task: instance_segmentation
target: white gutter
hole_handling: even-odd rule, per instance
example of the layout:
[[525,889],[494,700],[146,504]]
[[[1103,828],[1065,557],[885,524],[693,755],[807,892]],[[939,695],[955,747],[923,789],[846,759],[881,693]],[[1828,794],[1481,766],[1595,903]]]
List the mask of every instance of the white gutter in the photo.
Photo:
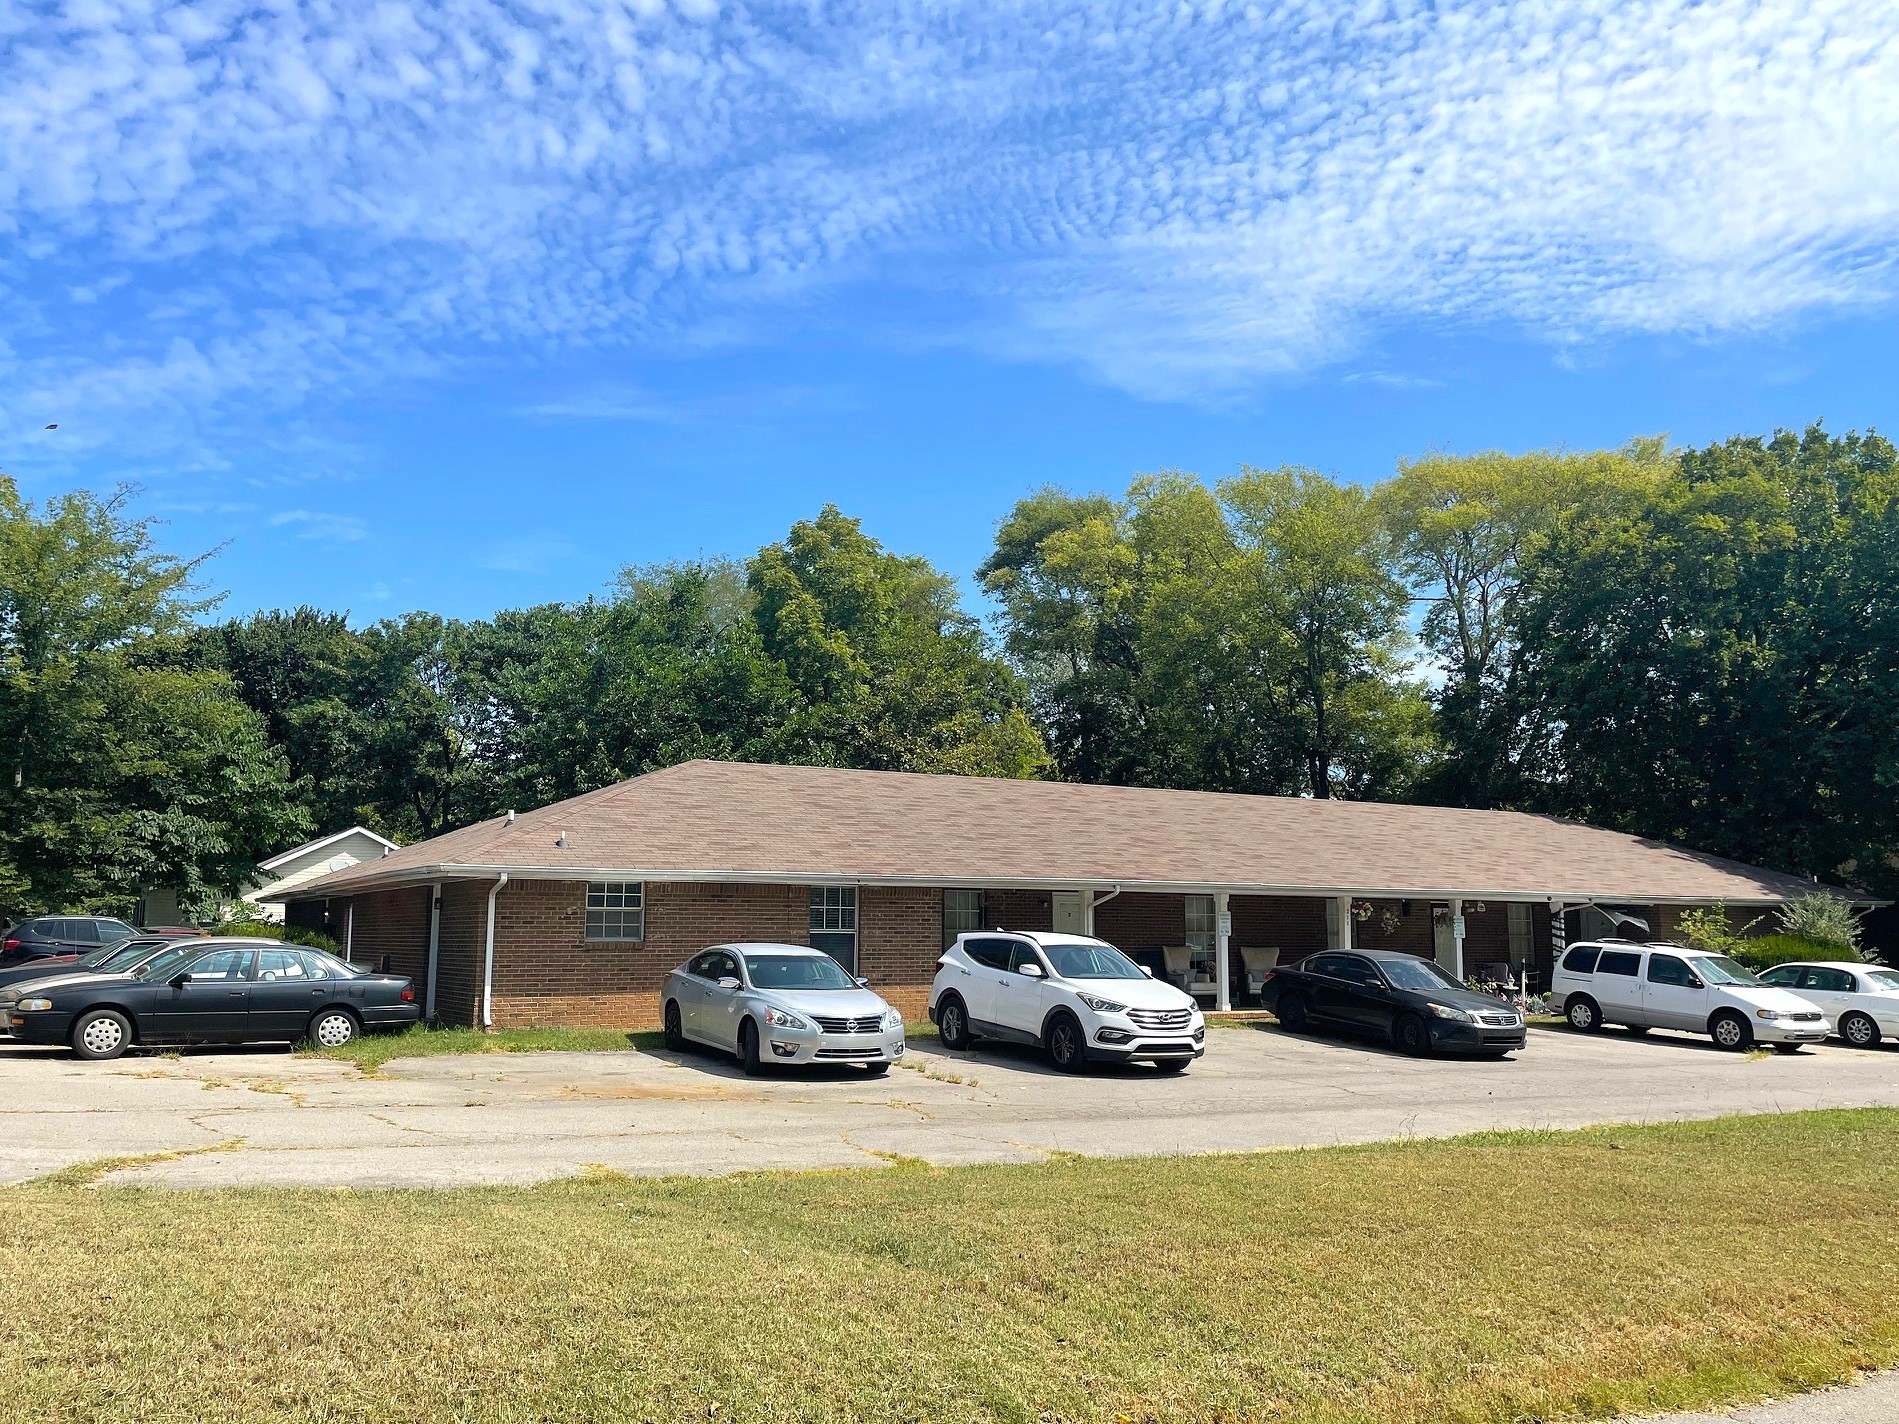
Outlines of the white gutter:
[[436,1018],[437,981],[438,977],[440,920],[442,903],[442,884],[436,881],[429,886],[430,900],[425,1021],[433,1023]]
[[[437,879],[488,879],[498,874],[520,879],[563,881],[640,881],[656,883],[726,883],[837,886],[869,885],[914,888],[967,888],[1125,891],[1129,893],[1213,893],[1223,890],[1235,894],[1324,899],[1344,895],[1365,899],[1473,900],[1545,904],[1554,898],[1583,903],[1600,900],[1655,905],[1701,906],[1719,900],[1731,906],[1778,906],[1793,898],[1793,894],[1664,896],[1638,890],[1554,889],[1342,885],[1328,886],[1208,881],[1204,882],[1130,881],[1124,877],[1085,879],[1029,877],[886,875],[797,871],[765,872],[644,867],[573,867],[442,863],[409,868],[389,876],[365,876],[358,885],[340,885],[324,892],[339,895],[425,883]],[[1879,906],[1893,902],[1877,897],[1841,895],[1850,905]],[[271,900],[312,897],[305,886],[264,897]]]
[[485,954],[481,1008],[481,1027],[486,1028],[492,1027],[492,989],[495,941],[496,899],[501,889],[509,882],[510,876],[504,870],[490,891],[487,902]]

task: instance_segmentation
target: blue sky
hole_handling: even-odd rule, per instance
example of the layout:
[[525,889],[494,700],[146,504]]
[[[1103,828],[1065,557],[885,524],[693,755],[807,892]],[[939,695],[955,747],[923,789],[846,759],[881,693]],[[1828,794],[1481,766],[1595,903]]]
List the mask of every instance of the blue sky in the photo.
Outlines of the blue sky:
[[1120,490],[1134,471],[1298,462],[1369,480],[1422,449],[1596,445],[1663,430],[1685,443],[1825,418],[1834,429],[1893,425],[1899,179],[1899,12],[1862,3],[1164,4],[722,4],[699,0],[284,4],[91,2],[0,10],[0,464],[34,496],[133,479],[181,552],[226,545],[208,573],[235,611],[313,601],[367,619],[419,606],[457,615],[599,591],[621,564],[751,550],[832,500],[887,542],[966,578],[1012,501],[1043,483]]

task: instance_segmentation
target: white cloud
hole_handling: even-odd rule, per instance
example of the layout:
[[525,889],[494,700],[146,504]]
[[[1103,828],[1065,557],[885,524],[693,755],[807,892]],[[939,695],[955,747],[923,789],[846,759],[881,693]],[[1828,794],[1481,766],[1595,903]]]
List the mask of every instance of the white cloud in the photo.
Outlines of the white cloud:
[[364,520],[354,516],[315,511],[300,508],[281,511],[271,515],[267,522],[272,528],[294,528],[299,538],[318,542],[345,543],[360,541],[368,536],[368,527]]
[[[1503,322],[1560,345],[1616,334],[1729,332],[1890,299],[1899,222],[1899,11],[1860,0],[1392,1],[1348,10],[1329,3],[848,3],[570,0],[530,7],[476,0],[407,7],[343,0],[256,9],[210,0],[93,0],[81,7],[0,8],[0,285],[10,316],[0,360],[0,435],[71,421],[74,447],[174,440],[339,393],[437,378],[461,364],[579,344],[739,342],[861,282],[932,287],[969,316],[945,337],[1017,358],[1079,362],[1136,393],[1204,401],[1348,359],[1383,325]],[[549,401],[540,415],[648,420],[636,402],[624,414]]]

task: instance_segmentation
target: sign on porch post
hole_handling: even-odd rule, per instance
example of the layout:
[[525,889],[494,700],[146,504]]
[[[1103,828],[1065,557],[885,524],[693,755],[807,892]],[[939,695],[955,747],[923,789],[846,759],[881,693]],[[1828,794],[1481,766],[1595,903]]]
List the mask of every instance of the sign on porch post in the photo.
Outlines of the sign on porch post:
[[1453,931],[1453,961],[1450,972],[1461,982],[1465,977],[1464,962],[1464,946],[1466,931],[1466,921],[1462,909],[1461,899],[1453,898],[1449,905]]

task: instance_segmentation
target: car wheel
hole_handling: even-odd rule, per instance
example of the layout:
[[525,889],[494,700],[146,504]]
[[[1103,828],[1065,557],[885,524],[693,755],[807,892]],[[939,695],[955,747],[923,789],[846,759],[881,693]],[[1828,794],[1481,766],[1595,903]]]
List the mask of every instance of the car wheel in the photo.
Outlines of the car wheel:
[[1428,1028],[1423,1019],[1417,1015],[1408,1013],[1399,1016],[1394,1023],[1392,1031],[1393,1042],[1399,1050],[1411,1056],[1425,1057],[1430,1051],[1430,1040]]
[[738,1056],[743,1070],[748,1076],[757,1077],[763,1074],[764,1066],[760,1059],[758,1030],[754,1022],[748,1018],[740,1026],[738,1042]]
[[1303,998],[1296,992],[1288,992],[1281,995],[1275,1010],[1276,1016],[1282,1028],[1291,1033],[1300,1033],[1305,1031],[1308,1025],[1308,1010]]
[[71,1038],[73,1051],[79,1058],[94,1061],[114,1059],[122,1055],[132,1042],[132,1031],[129,1021],[121,1014],[113,1010],[99,1009],[83,1014],[74,1025]]
[[1071,1014],[1061,1013],[1050,1022],[1046,1035],[1046,1047],[1051,1062],[1060,1071],[1071,1073],[1080,1072],[1086,1065],[1085,1036],[1079,1023]]
[[1852,1047],[1869,1048],[1879,1045],[1881,1032],[1876,1022],[1868,1015],[1855,1012],[1845,1015],[1840,1021],[1838,1031],[1842,1039]]
[[866,1065],[866,1072],[869,1077],[879,1077],[886,1076],[891,1065],[887,1062],[874,1062]]
[[1744,1016],[1732,1011],[1721,1011],[1711,1019],[1708,1031],[1717,1047],[1730,1051],[1741,1051],[1751,1047],[1753,1040],[1753,1031]]
[[970,1047],[974,1036],[970,1029],[966,1007],[958,995],[952,993],[944,996],[938,1007],[939,1038],[944,1047],[954,1050],[962,1050]]
[[1600,1029],[1602,1021],[1599,1006],[1588,996],[1579,995],[1570,997],[1566,1005],[1565,1016],[1570,1027],[1580,1032],[1593,1032]]
[[311,1022],[308,1032],[309,1041],[315,1046],[330,1049],[343,1047],[358,1037],[360,1030],[355,1018],[343,1009],[328,1009],[317,1014]]
[[684,1052],[687,1046],[687,1042],[683,1033],[681,1011],[677,1001],[668,1001],[664,1007],[663,1018],[664,1044],[667,1049],[674,1052]]

